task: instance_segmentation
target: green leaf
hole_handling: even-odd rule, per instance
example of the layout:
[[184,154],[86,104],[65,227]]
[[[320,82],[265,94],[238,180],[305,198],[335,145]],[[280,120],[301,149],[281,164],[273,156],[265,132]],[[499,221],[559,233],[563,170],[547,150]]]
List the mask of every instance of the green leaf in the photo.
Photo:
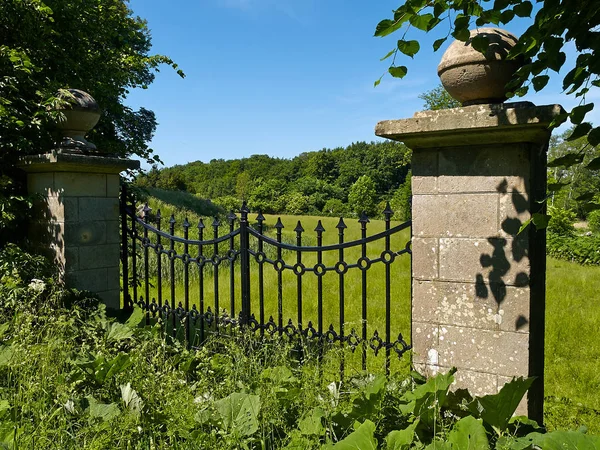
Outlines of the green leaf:
[[219,414],[222,420],[222,426],[225,431],[230,431],[242,436],[250,436],[256,432],[259,427],[258,417],[261,406],[260,396],[242,393],[233,393],[225,398],[215,402],[215,408]]
[[556,115],[552,121],[549,126],[549,128],[554,128],[559,126],[565,122],[568,119],[569,115],[567,112]]
[[115,403],[106,404],[98,402],[93,396],[86,397],[89,403],[88,411],[91,418],[97,418],[103,421],[109,421],[115,418],[120,415],[120,410],[117,404]]
[[108,342],[119,342],[123,340],[129,339],[133,337],[133,332],[132,328],[124,324],[119,323],[115,322],[110,325],[106,338]]
[[394,48],[383,57],[379,60],[382,61],[383,61],[387,59],[391,56],[397,51],[396,48]]
[[452,36],[456,39],[463,42],[467,42],[470,37],[470,33],[468,29],[466,28],[462,28],[460,29],[456,29],[452,32]]
[[515,13],[511,10],[507,10],[501,13],[501,21],[503,24],[507,24],[512,21],[515,15]]
[[362,424],[353,432],[344,439],[335,444],[332,448],[338,450],[377,450],[377,442],[374,436],[375,428],[375,424],[369,420],[367,420]]
[[531,217],[530,219],[526,220],[521,226],[518,231],[517,235],[521,234],[530,224],[532,221]]
[[531,433],[524,437],[514,440],[510,448],[519,449],[540,448],[546,450],[597,450],[600,445],[600,436],[593,436],[585,434],[580,431],[554,431],[546,434],[537,433]]
[[385,439],[386,441],[386,450],[409,450],[414,441],[415,429],[419,423],[418,419],[406,428],[407,429],[393,431],[389,433]]
[[[549,215],[541,213],[534,213],[532,216],[532,221],[536,229],[543,229],[547,228],[548,224],[552,217]],[[515,408],[516,410],[516,405]]]
[[518,4],[513,7],[513,10],[516,15],[520,17],[530,17],[533,7],[532,3],[529,1],[525,1],[523,2]]
[[585,155],[576,153],[568,153],[563,156],[554,159],[548,163],[548,168],[557,167],[561,167],[563,166],[568,168],[574,165],[579,164],[583,161]]
[[467,416],[456,422],[449,434],[448,441],[452,446],[454,448],[467,450],[472,449],[482,450],[489,449],[489,443],[484,426],[483,425],[481,419],[477,419],[471,416]]
[[374,36],[379,37],[383,37],[388,35],[396,31],[402,27],[403,23],[407,21],[409,15],[406,14],[402,15],[400,20],[393,20],[387,19],[383,20],[376,26],[376,30]]
[[596,127],[591,131],[589,132],[588,137],[587,135],[589,144],[595,147],[599,145],[600,145],[600,127]]
[[428,31],[429,24],[435,19],[433,15],[429,13],[425,14],[419,15],[414,15],[410,17],[409,21],[412,26],[422,31]]
[[407,75],[407,70],[408,70],[406,66],[393,66],[388,69],[388,70],[391,75],[396,78],[402,78]]
[[131,384],[127,383],[126,385],[122,385],[120,386],[122,398],[126,408],[132,413],[139,416],[144,405],[143,401],[135,390],[131,388]]
[[556,183],[548,183],[547,190],[551,192],[556,192],[560,191],[563,187],[567,186],[571,183],[569,182],[564,183],[558,182]]
[[471,44],[474,49],[482,53],[486,52],[489,46],[489,40],[483,35],[477,35],[471,39]]
[[590,202],[591,203],[584,204],[582,208],[587,212],[591,212],[596,210],[600,210],[600,203]]
[[[475,417],[480,417],[488,424],[502,431],[506,430],[510,419],[521,401],[524,395],[531,385],[534,379],[530,378],[525,379],[521,377],[513,379],[511,382],[505,384],[498,394],[484,396],[476,399],[467,406]],[[547,226],[549,216],[542,214],[533,214],[532,222],[538,227],[545,221]],[[541,220],[541,216],[545,216],[544,220]]]
[[12,361],[14,352],[12,347],[9,345],[10,346],[6,346],[0,347],[0,367],[5,367],[9,365]]
[[573,124],[581,124],[587,113],[591,111],[594,107],[594,103],[589,103],[587,104],[581,105],[573,108],[570,114],[570,119]]
[[532,83],[535,90],[537,92],[543,89],[547,84],[549,80],[549,76],[547,75],[540,75],[538,76],[537,76],[532,79]]
[[397,46],[400,51],[404,54],[412,58],[415,54],[419,52],[420,48],[419,42],[415,40],[406,41],[404,40],[399,40]]
[[571,135],[566,138],[565,141],[569,142],[575,140],[584,136],[588,134],[592,129],[592,125],[588,122],[584,122],[582,123],[577,125],[571,134]]
[[325,431],[322,421],[325,416],[324,410],[318,407],[315,407],[308,416],[307,416],[299,422],[298,427],[302,435],[311,436],[322,436]]
[[590,170],[600,170],[600,157],[597,157],[592,160],[586,165],[586,168]]
[[434,51],[437,51],[444,43],[447,39],[448,38],[437,39],[433,44],[433,47]]
[[589,193],[585,193],[575,198],[576,201],[589,201],[594,199],[595,195],[595,193],[593,192],[587,192]]

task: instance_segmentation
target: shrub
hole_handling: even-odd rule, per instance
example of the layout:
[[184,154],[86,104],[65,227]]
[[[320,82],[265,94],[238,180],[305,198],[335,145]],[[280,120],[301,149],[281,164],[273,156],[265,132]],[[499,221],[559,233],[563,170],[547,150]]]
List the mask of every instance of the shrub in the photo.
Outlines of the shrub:
[[576,262],[583,265],[600,265],[600,235],[590,236],[573,236],[557,235],[553,233],[548,233],[547,238],[547,254],[555,258]]
[[600,234],[600,210],[596,210],[591,212],[590,212],[587,218],[588,222],[588,226],[589,228],[593,233]]
[[554,207],[548,207],[548,213],[551,217],[547,227],[548,231],[556,235],[565,236],[572,236],[575,231],[573,224],[576,222],[576,216],[574,212],[570,210]]

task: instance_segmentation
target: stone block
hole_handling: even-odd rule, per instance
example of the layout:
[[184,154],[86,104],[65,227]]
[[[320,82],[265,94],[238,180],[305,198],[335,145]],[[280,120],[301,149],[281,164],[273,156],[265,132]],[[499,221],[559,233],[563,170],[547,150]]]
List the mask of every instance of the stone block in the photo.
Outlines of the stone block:
[[438,152],[437,150],[423,150],[413,153],[411,162],[412,176],[412,191],[413,195],[418,194],[428,194],[437,193],[437,178]]
[[517,333],[483,330],[464,327],[450,326],[439,326],[438,348],[439,356],[439,361],[438,365],[481,372],[493,373],[506,376],[527,376],[529,359],[529,335],[525,333]]
[[106,230],[106,243],[121,243],[121,237],[120,220],[113,220],[104,222]]
[[79,216],[81,221],[94,221],[98,220],[107,221],[119,221],[119,207],[118,198],[81,197],[79,200]]
[[439,193],[474,192],[509,192],[515,190],[522,192],[528,192],[529,164],[529,155],[528,144],[514,144],[509,147],[503,145],[482,147],[477,146],[454,148],[448,148],[440,151],[439,160],[438,187]]
[[107,268],[97,269],[80,270],[73,272],[68,272],[66,275],[66,282],[68,286],[81,290],[87,290],[95,293],[109,290],[108,289],[107,279]]
[[76,221],[78,220],[78,199],[74,197],[53,196],[42,199],[36,199],[33,204],[34,216],[34,220],[55,222]]
[[110,290],[108,291],[99,292],[98,294],[101,299],[108,309],[112,309],[116,310],[121,308],[121,295],[120,290]]
[[412,326],[413,363],[420,363],[425,364],[428,366],[434,366],[438,365],[438,326],[435,324],[424,322],[418,322],[413,317]]
[[514,191],[505,193],[499,195],[499,214],[498,235],[505,237],[511,237],[521,239],[527,239],[529,233],[522,233],[517,237],[521,225],[527,221],[531,216],[528,195],[519,191],[515,190]]
[[67,172],[58,172],[54,174],[54,190],[61,195],[67,196],[90,197],[106,197],[107,191],[107,185],[106,174]]
[[65,242],[69,246],[94,246],[106,243],[106,223],[102,221],[91,221],[87,222],[64,223]]
[[79,270],[79,247],[66,247],[63,254],[64,256],[64,271],[71,272]]
[[498,330],[502,319],[499,314],[499,307],[493,296],[480,297],[481,288],[472,283],[464,283],[429,281],[415,281],[413,285],[413,320],[425,321],[442,325],[453,325],[492,330]]
[[80,255],[79,267],[82,269],[105,268],[118,266],[120,251],[119,244],[105,244],[101,245],[93,245],[83,246],[79,248],[79,257]]
[[413,235],[420,237],[489,237],[497,234],[498,199],[496,194],[457,194],[453,195],[414,195],[412,207],[413,215]]
[[432,238],[429,239],[413,237],[411,242],[412,250],[412,270],[414,278],[419,279],[433,280],[438,278],[438,239]]
[[107,290],[120,290],[120,276],[121,274],[118,262],[115,266],[107,268]]
[[[490,373],[473,371],[465,369],[460,369],[454,374],[455,380],[451,389],[466,389],[474,396],[480,396],[496,394],[497,392],[498,375]],[[447,372],[450,368],[441,367],[439,371]]]
[[107,184],[106,189],[106,193],[107,197],[113,197],[118,199],[120,192],[120,179],[119,175],[113,174],[106,174],[106,181]]
[[443,238],[439,240],[439,279],[444,280],[477,283],[483,281],[489,283],[498,283],[502,285],[511,285],[521,287],[528,286],[530,270],[529,260],[527,256],[527,248],[523,247],[521,242],[510,239],[500,238],[479,239]]
[[52,196],[56,196],[56,192],[54,188],[54,173],[32,173],[27,175],[27,188],[29,194],[40,194],[45,197]]

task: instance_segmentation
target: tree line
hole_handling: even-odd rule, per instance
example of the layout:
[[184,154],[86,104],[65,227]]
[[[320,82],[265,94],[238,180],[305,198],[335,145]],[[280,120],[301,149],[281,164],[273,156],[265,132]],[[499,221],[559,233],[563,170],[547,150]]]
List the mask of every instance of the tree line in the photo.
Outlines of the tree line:
[[344,148],[326,149],[303,153],[291,159],[273,157],[266,155],[253,155],[246,158],[226,160],[214,159],[207,163],[198,161],[161,169],[155,166],[147,173],[136,178],[136,185],[140,187],[187,191],[199,197],[207,199],[226,210],[237,210],[244,200],[251,210],[267,213],[343,215],[358,215],[364,212],[371,217],[381,214],[389,200],[394,213],[394,219],[407,220],[410,216],[410,150],[403,144],[387,141],[383,142],[356,142]]

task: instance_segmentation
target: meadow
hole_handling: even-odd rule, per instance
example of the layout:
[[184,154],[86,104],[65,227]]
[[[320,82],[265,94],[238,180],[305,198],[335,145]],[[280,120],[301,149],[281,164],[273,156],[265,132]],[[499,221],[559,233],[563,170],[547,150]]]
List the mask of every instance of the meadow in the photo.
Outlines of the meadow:
[[[547,264],[545,386],[546,403],[545,410],[546,425],[551,429],[576,427],[585,423],[592,433],[600,433],[600,343],[597,338],[600,327],[600,266],[585,266],[549,258]],[[391,265],[392,281],[391,290],[392,304],[391,325],[392,335],[402,333],[410,343],[410,256],[402,255]],[[338,243],[337,217],[282,216],[266,216],[267,235],[274,236],[273,226],[279,217],[284,225],[282,240],[289,243],[296,243],[295,228],[299,219],[305,231],[302,239],[303,245],[315,245],[316,239],[315,228],[320,220],[325,230],[323,244]],[[383,331],[385,326],[385,266],[380,263],[372,266],[368,271],[367,291],[369,304],[367,317],[370,337],[374,330]],[[361,319],[361,279],[359,269],[348,272],[345,278],[345,330],[355,328],[360,335]],[[339,276],[334,271],[323,276],[323,312],[325,329],[331,324],[339,330]],[[282,276],[282,317],[284,325],[290,319],[297,324],[297,276],[287,269]],[[218,289],[221,307],[230,308],[232,285],[235,311],[239,311],[240,306],[238,277],[232,277],[226,260],[218,270]],[[271,316],[278,322],[277,273],[271,265],[264,264],[264,307],[266,320]],[[304,324],[317,318],[317,277],[310,272],[302,276],[303,302],[302,311]],[[201,295],[197,271],[190,269],[189,305],[199,305]],[[203,298],[212,301],[215,290],[213,267],[204,268]],[[252,310],[258,316],[259,307],[258,298],[257,263],[253,260],[251,269],[252,279]],[[360,226],[355,219],[346,219],[345,241],[360,239]],[[392,236],[391,249],[398,250],[403,249],[409,239],[409,230]],[[393,358],[392,370],[407,375],[410,369],[408,355],[399,360]],[[376,358],[369,354],[369,371],[380,372],[385,360],[380,356]],[[199,218],[188,212],[179,211],[174,214],[179,227],[186,215],[194,227]],[[372,220],[368,225],[368,235],[382,231],[385,225],[383,220]],[[333,266],[338,260],[337,252],[325,252],[323,256],[324,265]],[[181,299],[183,294],[181,269],[176,270],[176,298]],[[355,262],[360,256],[360,247],[349,249],[344,256],[348,262]],[[383,249],[383,241],[369,245],[369,257],[377,257]],[[157,279],[151,278],[148,289],[151,298],[157,298]],[[167,270],[163,279],[163,298],[169,297],[169,274]],[[282,254],[288,265],[296,262],[296,253],[289,251]],[[303,256],[303,264],[309,266],[317,261],[314,255]],[[349,362],[348,367],[358,372],[360,368],[358,354],[357,359]],[[150,204],[154,211],[169,205],[151,200]],[[226,233],[230,226],[223,224],[219,231],[220,235]],[[150,263],[158,258],[154,252],[150,252]],[[212,236],[212,230],[207,227],[205,236]],[[163,261],[163,270],[169,265]]]

